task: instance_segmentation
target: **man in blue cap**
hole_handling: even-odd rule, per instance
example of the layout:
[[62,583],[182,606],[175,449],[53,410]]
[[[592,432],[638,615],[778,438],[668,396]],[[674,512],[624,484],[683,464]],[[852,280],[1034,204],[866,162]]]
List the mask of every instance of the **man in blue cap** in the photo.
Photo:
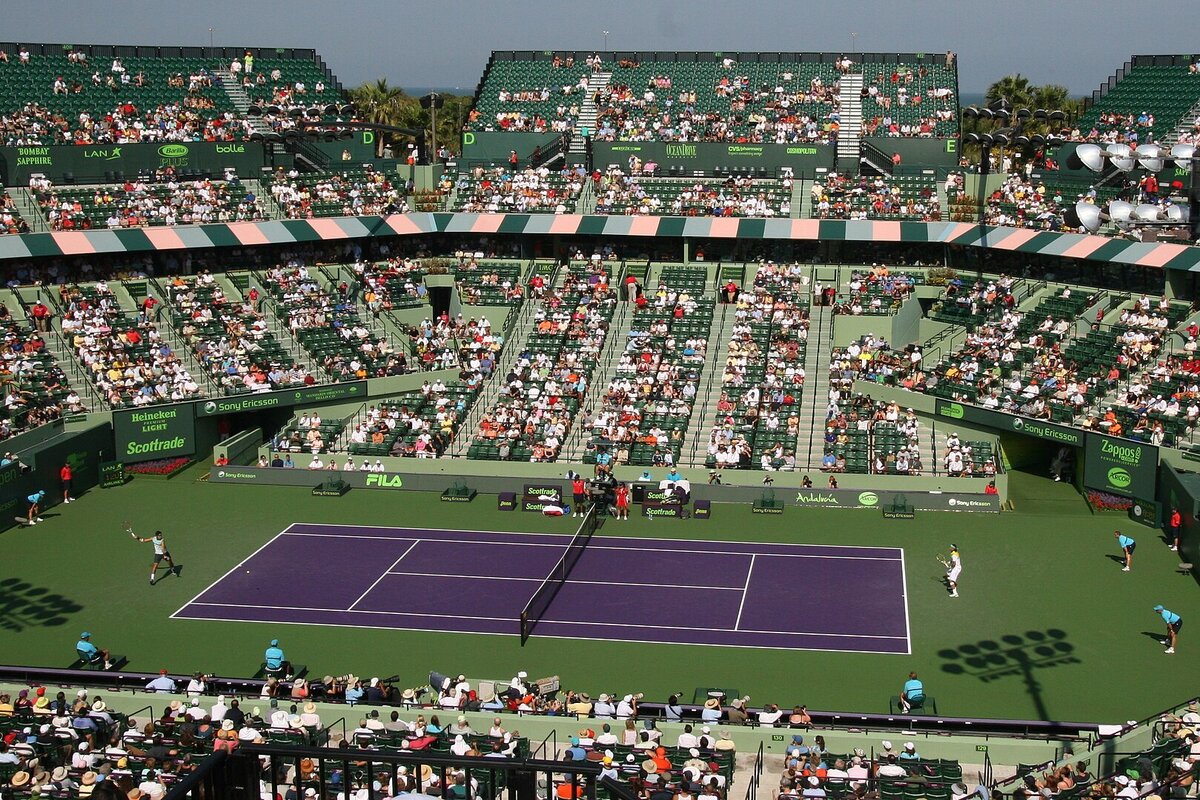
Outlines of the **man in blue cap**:
[[279,647],[279,643],[278,639],[272,639],[264,654],[265,670],[269,675],[276,676],[281,674],[286,678],[291,678],[291,666],[287,661],[283,650]]
[[1168,646],[1164,653],[1170,654],[1174,654],[1177,640],[1177,636],[1182,626],[1182,619],[1180,615],[1165,608],[1160,604],[1154,607],[1153,611],[1162,618],[1166,625],[1167,629],[1167,638],[1161,641]]
[[80,638],[76,645],[77,656],[88,665],[94,665],[98,664],[102,665],[104,669],[109,669],[110,665],[109,652],[98,648],[90,641],[91,635],[89,631],[85,631],[80,634]]
[[1136,547],[1136,543],[1135,539],[1117,530],[1113,532],[1122,550],[1123,561],[1124,565],[1122,571],[1127,572],[1131,571],[1131,566],[1133,554]]
[[40,503],[47,493],[43,490],[39,490],[26,497],[29,507],[27,517],[27,525],[32,526],[45,520],[39,516],[40,510]]

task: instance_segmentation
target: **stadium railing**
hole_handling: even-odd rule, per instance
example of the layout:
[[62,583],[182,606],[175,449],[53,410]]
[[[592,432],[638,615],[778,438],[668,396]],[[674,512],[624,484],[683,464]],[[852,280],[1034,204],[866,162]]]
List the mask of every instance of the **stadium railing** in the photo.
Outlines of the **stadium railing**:
[[[1103,739],[1126,733],[1138,725],[1118,729],[1089,722],[1051,721],[965,717],[880,714],[849,711],[810,710],[811,729],[853,729],[857,732],[892,732],[908,730],[921,732],[1006,737],[1010,736],[1075,742],[1090,747]],[[160,676],[157,672],[83,672],[69,669],[14,665],[0,665],[0,682],[34,685],[60,685],[101,688],[153,695],[145,690],[146,683]],[[260,698],[265,681],[233,676],[208,676],[206,694]],[[639,718],[667,720],[666,703],[643,702],[638,705]],[[701,720],[704,706],[686,704],[683,708],[683,720],[690,723]],[[171,674],[183,690],[191,675]],[[751,720],[755,719],[758,709],[746,708]],[[401,704],[396,707],[420,708],[419,704]],[[1161,713],[1151,717],[1140,725],[1161,717]]]

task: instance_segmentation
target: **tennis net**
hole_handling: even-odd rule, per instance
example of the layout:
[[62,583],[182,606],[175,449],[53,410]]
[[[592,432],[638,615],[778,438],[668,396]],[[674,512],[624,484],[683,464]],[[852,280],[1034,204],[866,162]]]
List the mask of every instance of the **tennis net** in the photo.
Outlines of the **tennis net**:
[[594,504],[589,506],[577,531],[562,556],[528,602],[519,617],[521,644],[525,644],[532,634],[534,629],[564,584],[586,548],[592,537],[602,524],[603,520],[597,510],[597,506]]

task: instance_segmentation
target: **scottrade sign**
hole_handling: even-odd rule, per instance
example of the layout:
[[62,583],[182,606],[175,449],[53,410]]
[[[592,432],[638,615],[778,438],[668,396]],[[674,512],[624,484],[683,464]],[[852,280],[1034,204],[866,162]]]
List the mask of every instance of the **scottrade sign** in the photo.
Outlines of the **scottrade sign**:
[[117,411],[112,414],[117,457],[123,464],[191,454],[195,453],[195,419],[190,407],[186,404]]

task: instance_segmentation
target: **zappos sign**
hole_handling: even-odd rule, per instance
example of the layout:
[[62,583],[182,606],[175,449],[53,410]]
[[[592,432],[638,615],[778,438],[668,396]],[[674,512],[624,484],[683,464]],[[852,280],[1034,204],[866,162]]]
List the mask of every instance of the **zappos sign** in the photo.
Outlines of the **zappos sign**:
[[1157,447],[1142,442],[1090,433],[1087,438],[1084,466],[1084,482],[1087,487],[1111,493],[1143,500],[1155,499],[1159,453]]

